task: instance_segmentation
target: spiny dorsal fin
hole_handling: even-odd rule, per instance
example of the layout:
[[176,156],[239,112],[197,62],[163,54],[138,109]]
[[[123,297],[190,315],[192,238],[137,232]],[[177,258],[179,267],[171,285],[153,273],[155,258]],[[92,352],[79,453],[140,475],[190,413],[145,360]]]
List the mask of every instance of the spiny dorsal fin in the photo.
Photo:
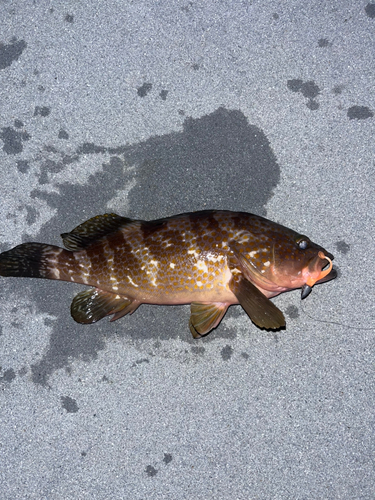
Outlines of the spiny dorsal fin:
[[82,250],[86,248],[94,242],[107,235],[133,222],[133,220],[128,218],[117,215],[112,213],[113,214],[108,214],[98,215],[86,221],[78,226],[69,233],[65,233],[61,234],[64,246],[69,250],[74,251]]

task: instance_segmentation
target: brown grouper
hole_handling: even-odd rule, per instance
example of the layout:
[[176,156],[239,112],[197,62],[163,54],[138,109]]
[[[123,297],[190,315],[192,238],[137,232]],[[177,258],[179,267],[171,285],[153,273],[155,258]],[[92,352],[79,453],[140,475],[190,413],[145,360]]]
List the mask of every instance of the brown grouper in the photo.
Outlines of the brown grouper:
[[0,254],[0,276],[45,278],[85,284],[94,287],[78,293],[71,305],[71,315],[78,323],[93,323],[108,315],[114,320],[134,311],[141,304],[191,304],[190,330],[195,338],[206,334],[218,325],[230,305],[239,303],[259,328],[276,329],[286,326],[283,314],[269,299],[288,290],[302,288],[302,298],[306,297],[315,283],[321,283],[336,277],[336,272],[332,267],[332,255],[305,236],[262,217],[248,213],[210,210],[183,214],[153,221],[133,220],[113,214],[100,215],[90,219],[62,236],[65,248],[39,243],[25,243]]

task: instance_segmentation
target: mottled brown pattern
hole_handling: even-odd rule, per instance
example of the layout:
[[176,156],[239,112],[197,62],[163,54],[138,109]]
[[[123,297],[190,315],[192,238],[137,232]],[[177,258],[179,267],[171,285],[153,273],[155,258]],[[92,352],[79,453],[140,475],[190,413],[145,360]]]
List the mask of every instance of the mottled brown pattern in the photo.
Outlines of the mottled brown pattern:
[[55,255],[55,259],[50,258],[49,260],[52,271],[57,270],[60,274],[59,279],[66,281],[83,282],[80,280],[81,276],[80,268],[78,268],[74,253],[64,249],[57,249]]
[[[282,325],[282,315],[267,299],[290,289],[304,287],[307,292],[316,281],[335,278],[335,272],[328,270],[323,277],[322,269],[332,256],[319,246],[292,230],[258,216],[242,212],[216,211],[205,211],[185,214],[149,222],[126,219],[113,214],[94,217],[63,236],[66,245],[76,251],[35,243],[24,244],[0,255],[0,275],[41,277],[83,283],[98,288],[93,293],[81,294],[73,304],[72,314],[81,322],[91,322],[109,314],[119,317],[132,311],[141,303],[170,304],[195,303],[191,324],[192,335],[200,335],[209,327],[212,321],[219,321],[228,306],[240,302],[249,315],[264,327],[273,328]],[[212,304],[207,309],[196,304]],[[305,243],[300,246],[301,238]]]
[[251,263],[256,271],[268,277],[271,265],[277,258],[284,263],[290,260],[300,263],[305,258],[303,251],[299,257],[295,242],[297,233],[260,217],[250,214],[219,211],[203,211],[149,222],[141,221],[134,221],[114,232],[109,234],[83,251],[75,253],[77,264],[74,274],[74,281],[87,283],[141,300],[160,303],[164,296],[169,300],[173,294],[173,302],[188,301],[193,294],[204,297],[214,289],[221,288],[217,294],[218,300],[223,295],[229,295],[225,291],[229,270],[226,257],[231,254],[230,245],[232,240]]

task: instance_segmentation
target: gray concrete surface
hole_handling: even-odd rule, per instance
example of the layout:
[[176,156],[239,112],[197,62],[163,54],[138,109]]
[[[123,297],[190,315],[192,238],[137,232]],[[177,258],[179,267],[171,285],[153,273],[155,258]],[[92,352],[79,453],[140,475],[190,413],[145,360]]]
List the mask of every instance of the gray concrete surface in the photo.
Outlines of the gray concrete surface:
[[0,279],[0,498],[5,499],[375,499],[374,460],[374,171],[374,57],[375,5],[359,0],[301,1],[179,1],[34,2],[0,1],[0,251],[29,240],[60,244],[60,235],[92,216],[110,211],[126,216],[149,219],[207,208],[253,211],[307,234],[334,254],[339,278],[316,288],[302,304],[299,290],[273,299],[287,315],[287,329],[273,334],[258,330],[239,307],[231,307],[221,325],[204,340],[193,341],[188,330],[189,306],[173,307],[142,306],[134,315],[110,324],[106,319],[92,326],[77,325],[70,316],[69,305],[80,285],[25,279]]

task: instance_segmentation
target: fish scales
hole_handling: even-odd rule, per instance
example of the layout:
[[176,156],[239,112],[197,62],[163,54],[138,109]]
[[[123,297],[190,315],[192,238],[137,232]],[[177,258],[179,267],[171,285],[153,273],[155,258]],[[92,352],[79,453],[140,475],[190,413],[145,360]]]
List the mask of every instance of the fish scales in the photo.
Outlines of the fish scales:
[[[192,299],[192,295],[211,291],[221,284],[219,279],[226,271],[219,224],[213,225],[209,230],[209,224],[202,220],[192,220],[189,216],[175,220],[169,220],[155,226],[141,222],[133,224],[105,237],[101,241],[78,254],[77,259],[91,260],[91,265],[85,265],[84,269],[91,268],[90,284],[98,286],[106,290],[128,295],[141,300],[147,300],[153,303],[164,303],[161,291],[167,295],[174,294],[173,303],[185,303]],[[110,281],[111,276],[115,278],[116,285]],[[218,300],[223,294],[215,292]],[[235,301],[232,293],[228,294]],[[111,259],[111,266],[107,263]]]
[[334,257],[303,235],[259,216],[242,212],[216,211],[205,211],[179,215],[154,221],[135,221],[113,214],[98,216],[80,225],[71,232],[62,235],[66,249],[38,243],[26,243],[0,255],[0,276],[28,276],[76,282],[96,287],[80,293],[72,303],[72,315],[77,321],[89,323],[114,313],[113,320],[132,312],[142,303],[163,304],[192,304],[190,328],[195,338],[205,334],[219,323],[229,305],[240,303],[251,318],[260,327],[273,329],[283,327],[286,320],[269,298],[290,289],[302,288],[302,294],[307,294],[316,282],[328,281],[336,276],[331,261]]

